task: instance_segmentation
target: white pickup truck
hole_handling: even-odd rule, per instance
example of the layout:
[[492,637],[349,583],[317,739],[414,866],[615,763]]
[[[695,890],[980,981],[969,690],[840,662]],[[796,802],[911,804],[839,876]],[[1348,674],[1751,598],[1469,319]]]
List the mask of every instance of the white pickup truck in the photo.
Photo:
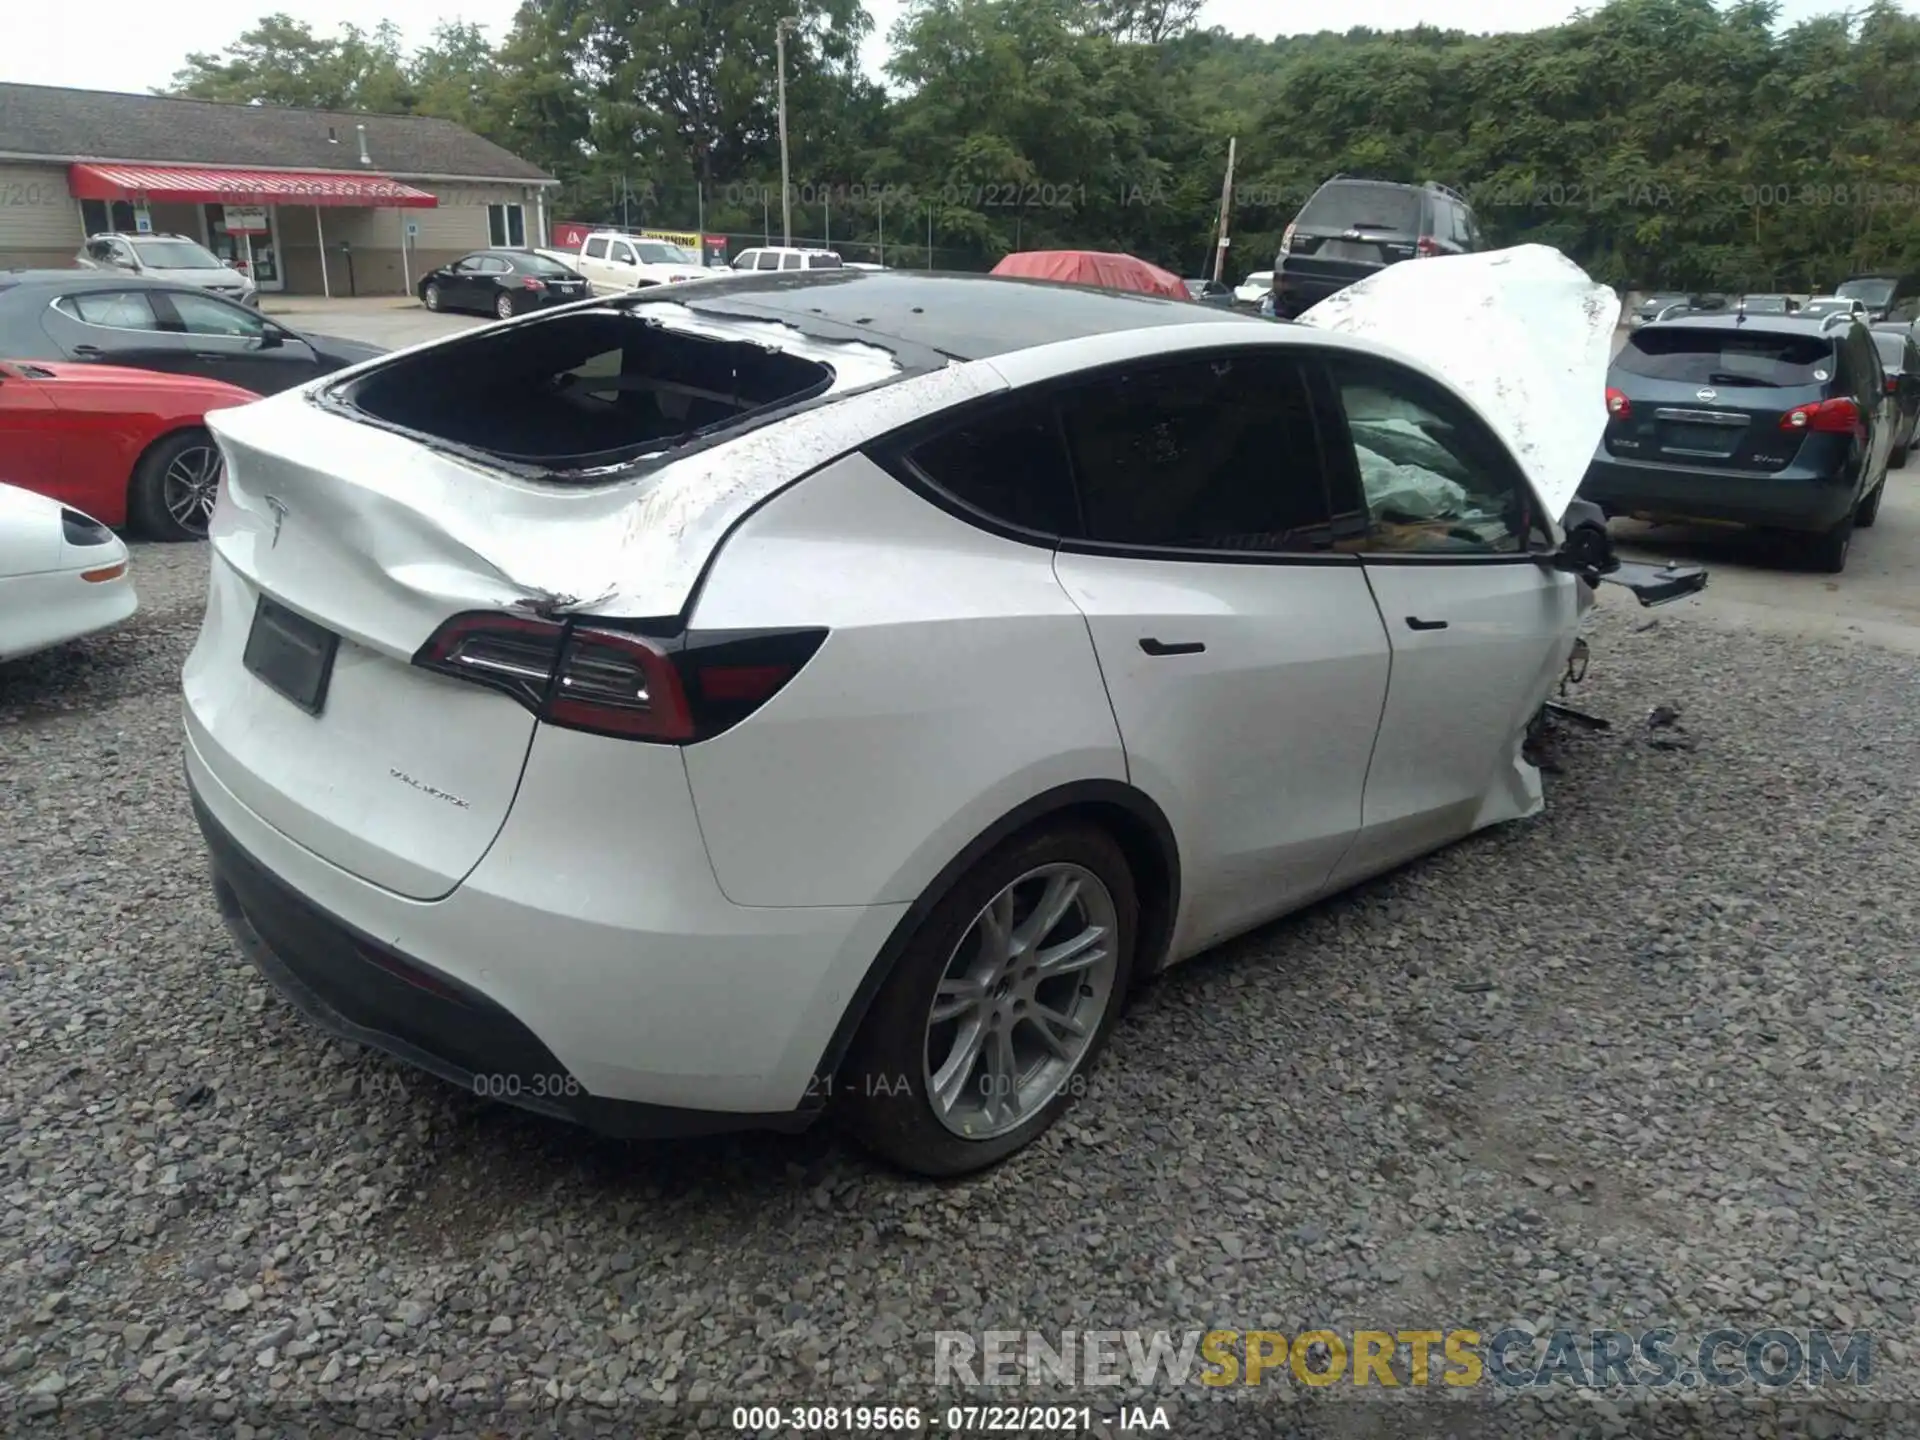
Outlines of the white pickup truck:
[[699,256],[667,241],[640,237],[618,231],[596,231],[584,236],[578,251],[545,250],[537,252],[567,264],[587,279],[595,294],[619,293],[649,286],[708,278],[721,272],[704,269]]

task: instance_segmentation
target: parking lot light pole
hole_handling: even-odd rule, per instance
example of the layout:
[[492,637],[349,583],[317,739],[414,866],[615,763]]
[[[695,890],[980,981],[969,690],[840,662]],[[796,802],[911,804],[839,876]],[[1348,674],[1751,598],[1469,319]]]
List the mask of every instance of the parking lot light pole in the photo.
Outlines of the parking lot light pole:
[[783,246],[792,248],[791,194],[789,163],[785,74],[785,54],[786,38],[790,29],[798,25],[799,17],[781,17],[776,26],[779,132],[782,174],[783,210]]

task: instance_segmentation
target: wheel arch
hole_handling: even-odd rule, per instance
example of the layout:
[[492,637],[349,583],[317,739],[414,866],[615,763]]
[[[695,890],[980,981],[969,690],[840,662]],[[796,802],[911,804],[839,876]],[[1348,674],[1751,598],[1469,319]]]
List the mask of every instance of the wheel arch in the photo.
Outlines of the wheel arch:
[[1020,834],[1068,818],[1084,818],[1103,828],[1119,844],[1134,876],[1140,907],[1133,976],[1135,985],[1164,969],[1180,904],[1181,870],[1176,836],[1165,814],[1153,799],[1133,785],[1112,779],[1089,779],[1060,785],[1027,799],[991,824],[946,863],[889,933],[844,1011],[814,1072],[823,1082],[837,1073],[872,1003],[925,918],[956,883],[988,853]]
[[124,499],[129,520],[134,512],[134,489],[149,458],[161,446],[178,437],[196,432],[205,435],[212,444],[218,445],[202,415],[177,418],[169,422],[168,426],[150,438],[133,457],[127,471],[124,487]]

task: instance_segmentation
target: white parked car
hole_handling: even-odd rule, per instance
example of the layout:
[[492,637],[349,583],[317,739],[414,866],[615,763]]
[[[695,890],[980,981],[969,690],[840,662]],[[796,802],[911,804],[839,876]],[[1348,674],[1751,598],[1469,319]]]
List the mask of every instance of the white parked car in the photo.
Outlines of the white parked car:
[[74,259],[81,268],[115,270],[148,279],[197,286],[238,303],[257,304],[259,294],[253,281],[192,238],[169,234],[125,234],[113,233],[90,236]]
[[794,271],[849,268],[837,252],[824,249],[767,246],[751,248],[742,252],[731,261],[733,271]]
[[0,483],[0,662],[17,659],[119,624],[134,614],[138,601],[130,578],[128,548],[106,526],[60,502],[10,484]]
[[1570,557],[1557,524],[1595,447],[1616,300],[1556,253],[1535,248],[1392,268],[1290,327],[1155,298],[1004,280],[889,272],[648,292],[469,333],[365,367],[337,385],[211,415],[229,476],[213,519],[210,606],[184,675],[187,772],[238,944],[317,1022],[485,1094],[624,1134],[805,1124],[830,1108],[879,1153],[928,1175],[971,1171],[1031,1141],[1069,1104],[1137,981],[1239,932],[1543,802],[1522,737],[1567,664],[1593,573]]
[[595,294],[617,294],[635,289],[707,278],[717,273],[704,267],[700,256],[668,241],[637,236],[619,231],[598,231],[584,237],[577,251],[545,250],[534,252],[565,264],[586,278]]
[[1272,291],[1273,271],[1262,271],[1249,274],[1233,292],[1236,303],[1257,307]]

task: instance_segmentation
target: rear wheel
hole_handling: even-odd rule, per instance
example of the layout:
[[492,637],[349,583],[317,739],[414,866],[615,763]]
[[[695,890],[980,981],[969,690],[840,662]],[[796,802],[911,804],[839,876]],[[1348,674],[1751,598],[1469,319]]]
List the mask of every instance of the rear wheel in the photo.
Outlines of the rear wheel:
[[497,298],[494,305],[494,312],[499,319],[506,320],[513,318],[517,309],[515,298],[511,293],[502,293]]
[[907,1170],[934,1177],[957,1176],[993,1164],[1035,1140],[1071,1104],[1120,1013],[1131,971],[1137,924],[1137,895],[1124,855],[1109,835],[1090,825],[1067,822],[1018,836],[979,862],[931,910],[876,996],[835,1086],[847,1128],[868,1147]]
[[1825,573],[1834,574],[1841,573],[1845,567],[1856,522],[1854,514],[1850,511],[1839,523],[1829,530],[1813,537],[1807,546],[1807,560],[1812,569]]
[[210,434],[201,428],[173,433],[152,446],[137,465],[129,487],[129,514],[137,529],[156,540],[177,541],[205,538],[224,470],[222,457]]
[[439,312],[443,306],[443,297],[440,285],[433,283],[429,283],[422,292],[423,303],[426,309],[432,312]]

